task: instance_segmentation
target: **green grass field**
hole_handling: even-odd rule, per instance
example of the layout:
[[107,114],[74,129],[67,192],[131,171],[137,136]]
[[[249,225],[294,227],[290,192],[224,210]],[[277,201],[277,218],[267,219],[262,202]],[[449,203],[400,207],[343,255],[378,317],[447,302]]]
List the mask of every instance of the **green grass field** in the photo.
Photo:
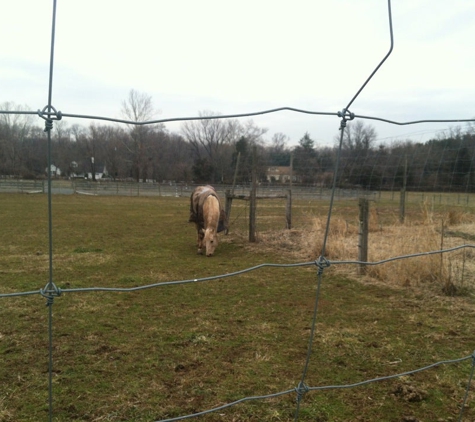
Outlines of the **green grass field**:
[[[267,267],[232,277],[183,285],[161,286],[135,292],[70,292],[53,299],[53,421],[155,421],[204,411],[245,397],[271,394],[297,388],[305,363],[315,301],[317,280],[315,267],[275,268]],[[263,263],[293,263],[296,258],[262,243],[248,244],[246,237],[246,204],[233,204],[232,227],[228,236],[223,236],[214,258],[196,255],[195,227],[188,223],[188,198],[138,198],[53,195],[53,282],[62,289],[94,287],[134,287],[160,282],[201,278],[239,271]],[[305,382],[308,386],[343,385],[408,371],[440,361],[470,356],[475,348],[472,324],[475,310],[470,296],[451,298],[420,291],[356,281],[330,272],[323,274],[313,350]],[[471,369],[471,359],[455,365],[445,365],[414,375],[354,388],[311,392],[304,396],[300,409],[299,421],[450,421],[457,420]],[[0,298],[0,421],[48,421],[48,310],[45,298],[39,295]],[[49,275],[47,199],[45,195],[12,195],[0,195],[0,293],[39,290],[47,284]],[[271,399],[249,401],[195,419],[210,421],[294,421],[296,394],[292,393]],[[285,228],[285,203],[267,203],[258,216],[258,230]],[[326,211],[325,204],[295,203],[295,226],[302,227],[313,214]],[[463,420],[475,419],[471,393]],[[347,215],[349,203],[338,203],[335,212]]]

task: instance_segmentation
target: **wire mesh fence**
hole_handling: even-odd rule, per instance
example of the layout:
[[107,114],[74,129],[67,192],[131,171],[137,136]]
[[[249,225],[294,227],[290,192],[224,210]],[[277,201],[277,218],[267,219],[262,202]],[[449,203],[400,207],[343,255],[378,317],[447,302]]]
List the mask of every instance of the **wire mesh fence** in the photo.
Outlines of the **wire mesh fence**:
[[[165,183],[152,182],[148,183],[124,182],[109,181],[53,180],[51,186],[53,194],[80,194],[104,196],[165,196],[188,197],[197,185],[173,182]],[[290,189],[294,198],[305,201],[328,201],[332,194],[333,190],[329,188],[310,186],[305,186],[271,185],[262,185],[257,186],[257,195],[263,198],[267,197],[271,198],[286,195]],[[422,204],[426,202],[437,205],[458,206],[472,206],[475,202],[475,193],[420,191],[412,191],[408,190],[405,194],[407,203]],[[365,197],[376,202],[387,202],[396,205],[400,202],[401,190],[370,190],[358,188],[335,188],[334,193],[335,200],[355,200],[361,197]],[[0,193],[21,193],[30,194],[37,193],[48,194],[48,181],[42,180],[0,179]],[[236,196],[248,197],[251,190],[251,185],[225,185],[221,184],[214,187],[223,199],[228,191],[232,190]]]
[[[413,191],[406,196],[408,201],[425,203],[428,197],[432,204],[467,206],[472,204],[473,181],[472,172],[474,150],[473,139],[458,139],[456,148],[453,142],[429,145],[428,149],[412,150],[408,148],[386,154],[382,151],[369,153],[353,154],[343,148],[345,128],[355,118],[383,120],[392,124],[415,124],[423,122],[394,122],[369,116],[359,116],[349,111],[354,101],[391,53],[393,46],[391,4],[388,0],[388,10],[391,42],[389,51],[344,109],[338,113],[310,112],[316,116],[323,115],[332,115],[339,118],[341,135],[338,147],[324,182],[321,177],[325,171],[323,167],[308,166],[308,170],[319,168],[321,174],[314,174],[314,186],[309,189],[292,185],[292,195],[302,201],[326,200],[329,210],[325,228],[322,236],[321,255],[315,260],[290,264],[262,264],[242,270],[228,272],[224,274],[180,280],[151,283],[138,283],[133,287],[101,286],[97,287],[61,288],[54,282],[56,271],[53,265],[53,236],[54,228],[52,194],[82,194],[88,196],[161,196],[182,197],[190,195],[191,187],[185,184],[134,183],[74,181],[54,181],[51,172],[51,154],[52,150],[51,133],[54,123],[65,118],[88,118],[132,125],[139,127],[167,122],[171,119],[140,122],[65,113],[56,110],[51,103],[51,90],[53,64],[54,36],[52,37],[49,102],[47,106],[35,113],[4,110],[1,114],[35,114],[45,121],[45,131],[47,135],[48,165],[48,178],[45,182],[37,181],[1,180],[0,192],[40,193],[48,194],[48,231],[49,280],[45,287],[32,290],[14,291],[0,294],[2,300],[37,295],[45,298],[48,311],[46,322],[48,334],[48,417],[51,422],[54,417],[54,394],[62,394],[54,389],[56,339],[54,335],[53,310],[60,296],[83,293],[118,292],[131,294],[138,291],[179,286],[199,285],[200,283],[237,277],[272,268],[280,270],[292,270],[303,267],[315,268],[317,281],[313,299],[313,310],[309,323],[306,351],[301,375],[292,388],[268,394],[252,395],[235,399],[229,399],[227,403],[213,408],[161,420],[166,421],[182,420],[218,412],[245,402],[268,400],[290,395],[295,397],[294,419],[299,420],[305,396],[312,391],[347,389],[407,376],[445,365],[453,365],[471,360],[471,367],[467,367],[464,394],[460,399],[459,421],[464,417],[475,365],[475,358],[473,354],[438,361],[416,369],[356,382],[345,382],[322,386],[308,385],[307,378],[312,356],[319,350],[316,344],[318,314],[323,277],[330,266],[349,265],[380,266],[389,262],[408,260],[420,255],[441,255],[458,250],[470,250],[475,246],[470,244],[424,252],[420,254],[409,254],[371,262],[329,260],[326,254],[334,203],[338,199],[355,199],[365,195],[376,201],[390,201],[398,203],[399,188],[414,187]],[[186,121],[224,119],[285,111],[310,113],[307,111],[284,107],[278,109],[235,115],[172,119]],[[259,188],[262,195],[277,195],[288,188],[271,184]],[[236,188],[235,193],[248,194],[248,186],[242,185]],[[55,0],[53,4],[53,36],[55,30],[56,4]],[[227,186],[221,186],[221,195],[226,191]],[[191,341],[206,341],[202,337]],[[113,414],[103,417],[113,419]],[[417,154],[425,156],[425,161]],[[413,153],[408,158],[408,151]]]

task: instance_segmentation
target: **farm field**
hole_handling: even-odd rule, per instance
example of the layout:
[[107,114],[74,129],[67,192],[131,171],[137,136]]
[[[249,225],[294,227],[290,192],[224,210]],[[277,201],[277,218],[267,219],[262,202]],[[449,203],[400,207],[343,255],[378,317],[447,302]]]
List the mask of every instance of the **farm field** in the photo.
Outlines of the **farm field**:
[[[318,282],[316,265],[287,268],[264,267],[233,276],[185,284],[165,285],[132,292],[66,292],[53,300],[53,421],[157,421],[205,411],[247,397],[273,394],[298,387],[306,359]],[[258,243],[247,243],[247,202],[233,201],[230,233],[222,236],[214,257],[197,256],[195,229],[189,222],[189,197],[105,197],[70,195],[53,195],[53,280],[60,289],[104,288],[129,288],[170,281],[198,279],[237,272],[265,263],[313,262],[318,256],[329,203],[299,200],[293,202],[293,229],[285,230],[285,201],[267,200],[258,202]],[[470,356],[475,349],[472,325],[475,317],[473,255],[470,249],[419,261],[409,260],[373,267],[366,277],[356,276],[355,266],[330,266],[322,276],[314,344],[305,383],[310,387],[349,384],[409,371],[438,362]],[[352,388],[309,391],[300,404],[299,421],[457,421],[473,363],[468,359],[456,364],[442,365],[417,374]],[[48,420],[48,310],[45,298],[39,295],[0,298],[0,422]],[[395,203],[384,197],[372,204],[370,231],[370,260],[475,242],[474,218],[471,209],[461,205],[448,209],[437,203],[408,205],[406,225],[399,225]],[[40,290],[49,280],[47,196],[41,195],[1,194],[0,199],[0,294]],[[291,393],[269,399],[248,401],[193,419],[211,421],[292,421],[296,407],[296,393]],[[358,201],[336,201],[328,245],[329,260],[357,259]],[[475,420],[473,394],[470,390],[462,420]],[[455,286],[450,295],[443,293],[446,284]]]

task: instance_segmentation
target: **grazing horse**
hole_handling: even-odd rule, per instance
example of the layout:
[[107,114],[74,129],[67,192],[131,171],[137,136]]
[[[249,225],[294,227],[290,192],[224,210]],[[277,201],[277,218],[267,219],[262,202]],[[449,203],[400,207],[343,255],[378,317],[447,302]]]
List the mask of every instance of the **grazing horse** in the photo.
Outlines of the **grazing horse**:
[[202,254],[204,245],[208,257],[212,256],[218,244],[218,233],[226,229],[227,225],[224,211],[221,208],[219,198],[215,190],[212,186],[197,186],[191,195],[190,202],[190,217],[189,222],[195,222],[198,236],[197,245],[198,243],[198,254]]

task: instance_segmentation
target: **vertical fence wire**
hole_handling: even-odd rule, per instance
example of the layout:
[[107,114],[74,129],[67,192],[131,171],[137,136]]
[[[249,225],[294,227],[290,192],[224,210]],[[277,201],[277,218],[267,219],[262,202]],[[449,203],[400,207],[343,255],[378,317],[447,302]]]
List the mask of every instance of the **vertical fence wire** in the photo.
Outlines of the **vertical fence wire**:
[[53,293],[55,290],[53,275],[53,232],[52,209],[52,177],[51,172],[52,158],[52,141],[51,137],[52,121],[51,114],[53,109],[52,104],[52,93],[53,81],[54,59],[55,38],[56,26],[56,16],[57,0],[53,0],[52,20],[51,31],[50,65],[49,70],[48,102],[47,107],[47,117],[45,123],[45,131],[47,131],[48,145],[48,191],[47,195],[48,199],[48,226],[49,248],[49,279],[46,291],[51,295],[47,298],[48,316],[49,357],[48,374],[48,407],[49,421],[52,422],[53,418],[53,321],[52,323],[53,315],[52,311],[53,305]]
[[295,414],[295,421],[298,421],[300,405],[303,395],[306,391],[305,382],[306,377],[313,347],[313,340],[315,335],[321,286],[324,268],[322,264],[327,261],[325,259],[326,246],[329,234],[335,194],[337,184],[339,167],[341,156],[344,135],[344,131],[347,121],[354,119],[354,114],[349,111],[350,107],[372,78],[390,55],[393,49],[394,43],[392,25],[391,4],[391,0],[387,0],[390,38],[390,47],[388,52],[376,67],[351,100],[339,115],[341,117],[340,128],[340,137],[336,161],[334,168],[333,182],[326,224],[320,258],[317,263],[319,267],[317,278],[318,280],[310,336],[308,343],[308,347],[307,354],[302,374],[301,380],[297,389],[297,404]]
[[464,397],[461,406],[459,416],[459,422],[463,421],[462,420],[467,401],[470,388],[475,370],[475,351],[472,355],[472,364],[470,373],[466,388]]

